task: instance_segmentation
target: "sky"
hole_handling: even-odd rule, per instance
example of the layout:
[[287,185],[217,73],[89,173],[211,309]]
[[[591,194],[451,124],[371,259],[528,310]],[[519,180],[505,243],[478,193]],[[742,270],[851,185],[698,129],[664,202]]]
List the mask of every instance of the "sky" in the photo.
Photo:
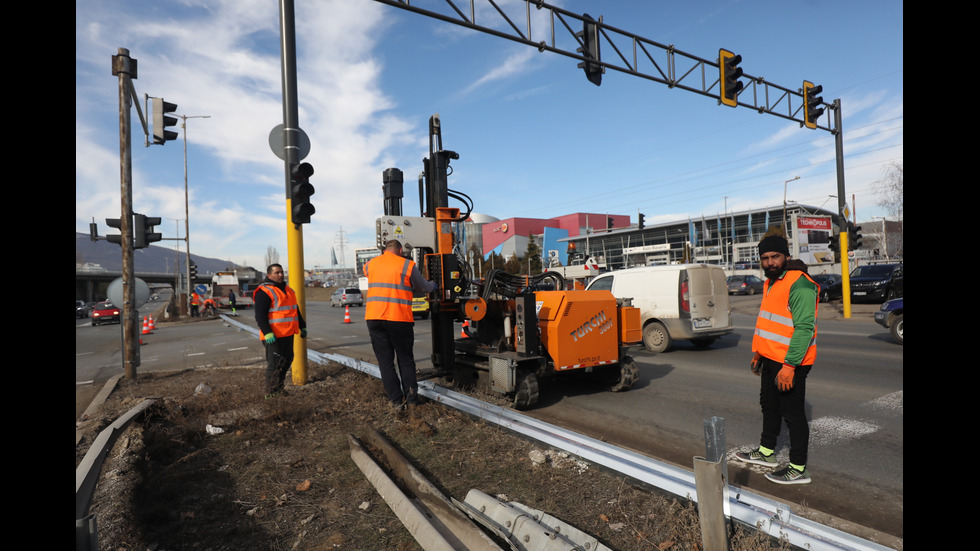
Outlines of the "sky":
[[[547,218],[578,212],[643,215],[649,225],[795,202],[835,210],[838,192],[834,135],[770,114],[720,105],[716,99],[617,71],[606,71],[600,87],[590,83],[574,59],[370,0],[295,1],[298,120],[309,139],[316,213],[303,229],[304,267],[311,269],[354,264],[354,249],[375,246],[375,220],[383,214],[382,175],[387,167],[403,170],[405,182],[404,214],[419,216],[417,180],[428,151],[428,121],[433,114],[440,114],[443,147],[460,155],[452,161],[448,188],[471,197],[475,212],[500,218]],[[111,59],[123,47],[139,65],[134,87],[145,116],[145,95],[178,105],[178,140],[147,147],[136,107],[131,108],[133,211],[162,218],[160,246],[184,248],[185,210],[186,161],[191,253],[264,269],[270,249],[288,266],[285,164],[272,150],[269,133],[283,122],[279,3],[272,0],[76,0],[76,232],[87,233],[94,219],[101,235],[118,232],[105,226],[105,219],[120,217],[119,78],[112,73]],[[693,0],[685,3],[642,0],[550,0],[553,5],[598,19],[610,26],[711,61],[722,48],[741,55],[745,73],[797,91],[805,80],[822,85],[824,101],[841,100],[845,199],[859,222],[893,215],[881,209],[874,187],[890,164],[903,164],[903,3],[886,0]],[[486,0],[475,0],[478,24],[501,29]],[[498,0],[498,4],[523,27],[524,1]],[[550,40],[536,10],[532,7],[532,38]],[[412,5],[449,14],[441,0],[412,0]],[[556,36],[558,46],[573,52],[576,46],[566,34]],[[667,55],[653,50],[652,56],[663,65]],[[616,55],[606,47],[602,59]],[[455,1],[468,12],[468,1]]]

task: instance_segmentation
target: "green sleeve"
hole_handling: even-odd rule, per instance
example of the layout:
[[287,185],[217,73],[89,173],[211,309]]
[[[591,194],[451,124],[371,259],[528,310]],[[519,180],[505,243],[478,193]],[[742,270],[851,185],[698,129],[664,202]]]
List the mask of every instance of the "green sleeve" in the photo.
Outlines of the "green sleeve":
[[803,359],[814,335],[816,324],[817,288],[815,284],[806,277],[800,277],[793,285],[790,290],[788,304],[791,311],[794,326],[794,330],[784,362],[790,365],[799,366]]

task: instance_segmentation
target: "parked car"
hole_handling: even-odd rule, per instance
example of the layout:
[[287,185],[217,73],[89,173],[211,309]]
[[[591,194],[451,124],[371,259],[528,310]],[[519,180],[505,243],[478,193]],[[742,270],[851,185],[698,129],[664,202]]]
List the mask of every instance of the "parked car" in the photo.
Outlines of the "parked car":
[[639,308],[643,330],[643,342],[648,351],[659,353],[668,350],[675,340],[690,340],[698,349],[707,347],[720,337],[734,332],[724,271],[720,266],[703,264],[682,264],[678,265],[636,267],[601,274],[591,281],[587,290],[609,290],[617,298],[632,298],[632,305]]
[[818,274],[810,276],[820,286],[819,302],[826,302],[843,298],[842,276],[835,274]]
[[94,326],[106,323],[119,323],[121,319],[120,316],[120,309],[116,307],[109,301],[104,301],[96,304],[93,309],[91,316],[92,319],[91,324]]
[[729,295],[753,295],[757,293],[761,293],[763,289],[764,280],[754,275],[733,275],[727,277],[727,287]]
[[903,297],[898,298],[886,301],[882,304],[879,310],[874,313],[874,318],[876,322],[886,328],[890,329],[892,336],[898,344],[903,344]]
[[363,306],[364,302],[363,296],[361,290],[357,288],[342,287],[335,290],[331,297],[330,301],[332,307],[339,306]]
[[849,281],[852,301],[858,301],[865,300],[874,302],[888,300],[903,296],[903,264],[872,264],[860,266],[851,272]]

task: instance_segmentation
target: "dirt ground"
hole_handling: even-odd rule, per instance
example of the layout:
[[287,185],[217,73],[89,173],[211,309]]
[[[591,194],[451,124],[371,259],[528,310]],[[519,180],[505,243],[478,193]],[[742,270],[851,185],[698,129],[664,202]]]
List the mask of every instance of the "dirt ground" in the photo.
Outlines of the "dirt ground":
[[[351,458],[348,434],[357,437],[368,447],[366,436],[376,430],[448,497],[462,501],[471,488],[505,501],[516,501],[552,515],[595,537],[613,550],[702,550],[697,511],[693,505],[642,487],[574,458],[548,449],[436,403],[425,403],[409,413],[388,408],[379,380],[335,364],[310,366],[306,385],[287,385],[288,395],[267,399],[262,394],[262,370],[242,368],[188,370],[171,374],[142,374],[135,380],[123,379],[97,412],[80,421],[84,436],[76,447],[76,468],[98,433],[124,413],[149,398],[155,403],[122,435],[107,458],[90,510],[97,518],[99,549],[108,551],[239,550],[409,550],[422,549]],[[789,546],[738,524],[731,529],[731,551],[789,550]],[[308,290],[307,300],[329,297],[329,290]]]
[[[420,547],[350,457],[349,433],[363,440],[372,429],[383,435],[446,496],[463,500],[470,489],[545,511],[590,534],[614,550],[701,550],[701,536],[695,507],[641,488],[576,459],[558,454],[435,403],[422,404],[414,413],[396,412],[386,406],[379,380],[340,366],[318,366],[309,371],[309,384],[288,387],[288,395],[271,399],[262,397],[261,371],[253,369],[215,369],[124,379],[92,420],[76,450],[76,467],[99,431],[145,399],[156,400],[143,417],[126,431],[107,458],[91,507],[98,524],[99,549],[112,551],[177,550],[305,549],[412,550]],[[731,547],[733,551],[789,548],[736,525]],[[548,461],[536,465],[533,452],[543,453]]]

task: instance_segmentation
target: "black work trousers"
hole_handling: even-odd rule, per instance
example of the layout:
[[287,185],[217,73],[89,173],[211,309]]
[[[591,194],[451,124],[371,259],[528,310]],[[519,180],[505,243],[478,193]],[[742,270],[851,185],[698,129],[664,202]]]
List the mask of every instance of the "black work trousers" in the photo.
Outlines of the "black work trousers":
[[265,389],[267,395],[278,393],[284,388],[285,375],[290,368],[294,357],[294,336],[288,336],[286,337],[277,337],[275,341],[271,344],[264,342],[267,363],[265,375]]
[[[414,323],[382,320],[367,320],[366,323],[377,360],[384,389],[388,400],[395,404],[406,402],[411,404],[418,403],[418,389],[414,356]],[[398,367],[396,372],[395,365],[396,358]]]
[[808,452],[809,428],[805,412],[805,396],[807,376],[812,366],[798,366],[795,371],[792,388],[787,391],[780,391],[776,385],[776,378],[783,364],[764,357],[761,378],[760,402],[763,416],[763,427],[760,443],[764,448],[775,449],[783,421],[785,421],[790,436],[790,464],[806,466]]

